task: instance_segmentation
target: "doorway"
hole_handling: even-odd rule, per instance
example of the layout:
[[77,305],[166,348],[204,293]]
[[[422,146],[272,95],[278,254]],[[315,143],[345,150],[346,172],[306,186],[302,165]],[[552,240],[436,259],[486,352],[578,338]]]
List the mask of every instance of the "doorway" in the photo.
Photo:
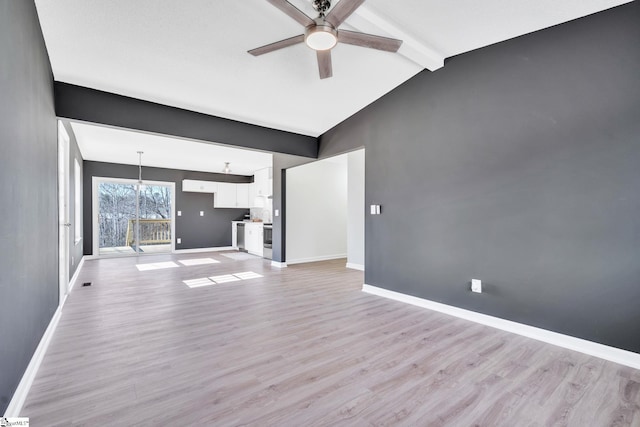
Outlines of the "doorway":
[[58,267],[59,275],[59,305],[61,305],[68,292],[69,280],[69,259],[70,255],[69,251],[70,231],[69,194],[69,152],[70,138],[64,127],[62,122],[58,120],[58,212],[59,234],[59,263]]
[[171,253],[174,249],[174,240],[175,226],[173,222],[175,201],[175,183],[148,181],[140,182],[136,180],[93,177],[93,230],[94,254],[101,256],[114,256]]
[[365,153],[363,149],[286,169],[286,264],[292,264],[342,258],[346,258],[346,266],[353,269],[364,270],[364,222],[365,218],[364,169]]

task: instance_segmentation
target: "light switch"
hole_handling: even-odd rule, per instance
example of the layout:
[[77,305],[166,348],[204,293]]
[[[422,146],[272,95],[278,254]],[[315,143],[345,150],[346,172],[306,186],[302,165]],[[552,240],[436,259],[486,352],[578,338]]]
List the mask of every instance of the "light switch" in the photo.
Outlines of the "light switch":
[[279,216],[279,211],[280,210],[276,209],[274,211],[274,216],[277,217]]
[[177,244],[181,244],[181,238],[177,238]]
[[204,216],[204,211],[200,211],[200,216]]
[[481,293],[482,293],[482,281],[477,279],[472,279],[471,282],[471,288],[472,292]]
[[381,213],[381,205],[370,205],[370,214],[373,215],[380,215]]
[[179,210],[178,212],[177,210],[177,216],[181,216],[182,214],[183,213]]
[[376,205],[371,205],[370,208],[370,214],[372,215],[376,215]]

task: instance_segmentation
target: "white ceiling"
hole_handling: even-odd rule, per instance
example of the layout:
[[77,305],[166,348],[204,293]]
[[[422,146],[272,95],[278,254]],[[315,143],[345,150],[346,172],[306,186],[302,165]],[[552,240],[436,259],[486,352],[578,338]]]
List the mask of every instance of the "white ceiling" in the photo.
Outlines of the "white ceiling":
[[[318,136],[426,68],[433,70],[442,67],[446,58],[625,3],[630,0],[432,0],[368,0],[341,27],[405,40],[398,54],[339,44],[332,52],[334,77],[319,80],[314,52],[301,44],[258,57],[248,55],[247,50],[302,33],[303,27],[264,0],[35,0],[56,80],[75,84],[232,119],[313,136]],[[315,16],[308,0],[290,0],[308,15]]]
[[134,165],[138,165],[138,151],[143,151],[142,162],[143,166],[149,166],[185,170],[220,173],[224,167],[226,162],[230,162],[231,174],[242,175],[253,175],[257,170],[272,166],[272,155],[268,153],[234,148],[226,146],[124,130],[75,122],[70,122],[84,160]]

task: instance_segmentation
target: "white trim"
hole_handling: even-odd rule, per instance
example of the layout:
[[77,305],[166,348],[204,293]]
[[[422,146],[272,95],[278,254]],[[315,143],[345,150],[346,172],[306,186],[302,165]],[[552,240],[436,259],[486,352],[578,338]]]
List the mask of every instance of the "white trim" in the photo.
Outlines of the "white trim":
[[271,264],[272,267],[279,268],[287,268],[287,263],[285,262],[272,261]]
[[58,119],[58,135],[57,154],[58,158],[57,181],[58,211],[58,268],[59,302],[64,299],[68,290],[69,279],[70,243],[70,226],[65,225],[70,223],[70,188],[69,153],[70,138],[62,122]]
[[547,330],[495,317],[424,299],[369,285],[364,284],[362,290],[364,292],[447,314],[506,331],[579,352],[628,366],[640,370],[640,354]]
[[84,264],[85,257],[83,256],[68,286],[68,291],[64,296],[53,316],[38,345],[21,379],[5,412],[4,417],[12,418],[13,417],[19,417],[29,392],[49,345],[60,319],[64,305],[71,290],[75,284],[82,268]]
[[339,254],[320,256],[315,257],[301,258],[292,260],[288,260],[287,263],[289,265],[304,263],[323,261],[337,259],[346,258],[348,254]]
[[205,248],[183,249],[179,249],[174,251],[175,254],[198,253],[207,252],[213,252],[224,251],[233,250],[237,249],[231,246],[228,246],[224,247],[215,247]]
[[31,387],[48,347],[55,330],[61,317],[62,305],[60,305],[54,314],[32,357],[30,362],[21,379],[5,412],[4,416],[10,418],[19,416]]
[[361,264],[351,263],[347,262],[346,264],[346,268],[354,269],[356,270],[365,271],[365,266]]
[[[85,256],[82,256],[82,257],[69,283],[67,295],[73,288],[76,282],[79,275],[79,273],[83,266],[85,261]],[[66,297],[65,300],[66,302]]]

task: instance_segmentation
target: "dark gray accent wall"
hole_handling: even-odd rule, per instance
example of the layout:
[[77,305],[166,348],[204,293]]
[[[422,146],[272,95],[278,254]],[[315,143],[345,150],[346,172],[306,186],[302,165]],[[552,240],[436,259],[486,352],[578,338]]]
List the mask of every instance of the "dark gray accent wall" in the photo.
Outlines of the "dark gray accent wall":
[[0,268],[2,272],[0,279],[0,414],[4,413],[32,356],[58,305],[57,257],[58,253],[57,198],[57,126],[54,108],[52,72],[33,1],[0,0],[0,142],[2,154],[0,158],[0,217]]
[[[190,249],[232,246],[231,221],[243,219],[245,214],[249,213],[249,209],[213,208],[213,194],[205,193],[182,192],[182,179],[224,182],[251,183],[254,177],[189,171],[149,167],[142,167],[143,180],[171,182],[175,183],[175,198],[176,204],[175,211],[182,210],[182,216],[175,218],[175,237],[182,238],[182,243],[175,245],[176,249]],[[93,252],[92,219],[92,194],[93,190],[92,177],[122,178],[138,180],[138,166],[86,161],[84,161],[84,253],[88,255]],[[199,215],[199,211],[204,211],[204,217]]]
[[[366,217],[366,283],[640,353],[640,99],[640,2],[634,2],[591,16],[452,58],[438,72],[423,72],[321,137],[320,156],[337,148],[366,146],[366,204],[382,204],[382,215]],[[473,295],[468,288],[472,278],[484,280],[485,293]]]
[[318,142],[316,138],[249,124],[177,108],[61,82],[55,82],[55,90],[56,112],[59,117],[169,135],[274,152],[317,158]]
[[[83,159],[79,149],[75,135],[72,128],[69,123],[63,123],[66,131],[70,138],[68,163],[69,171],[69,221],[70,225],[69,230],[69,277],[72,277],[76,270],[84,253],[83,249],[84,239],[75,235],[76,222],[80,221],[81,230],[83,217],[76,218],[75,209],[75,182],[76,178],[75,167],[75,160],[77,160],[80,167],[80,173],[79,178],[81,182],[81,192],[83,177],[82,173],[83,165]],[[82,203],[82,195],[81,197],[81,205]],[[81,233],[84,234],[84,229]]]

